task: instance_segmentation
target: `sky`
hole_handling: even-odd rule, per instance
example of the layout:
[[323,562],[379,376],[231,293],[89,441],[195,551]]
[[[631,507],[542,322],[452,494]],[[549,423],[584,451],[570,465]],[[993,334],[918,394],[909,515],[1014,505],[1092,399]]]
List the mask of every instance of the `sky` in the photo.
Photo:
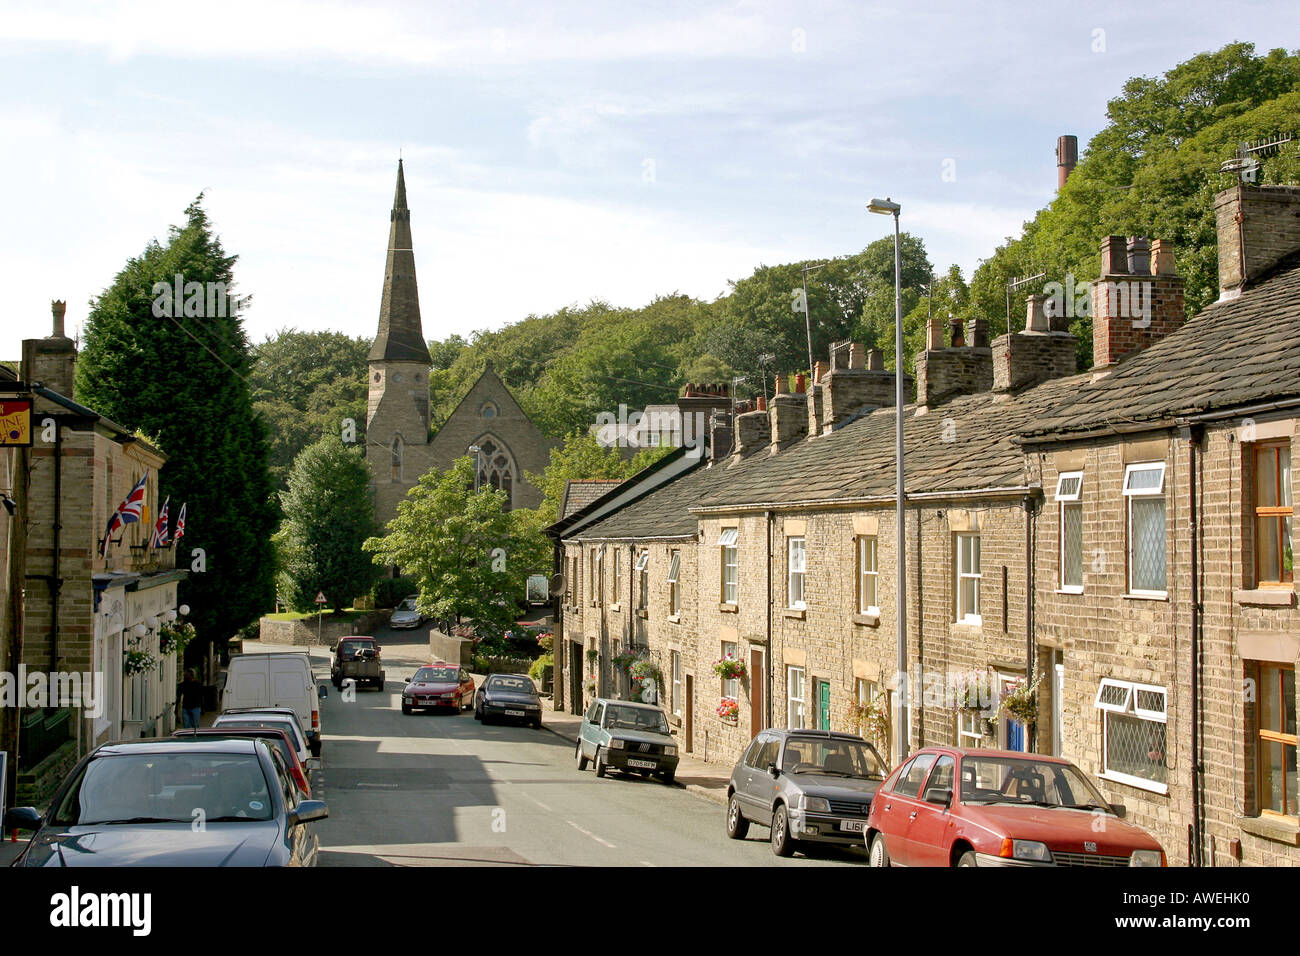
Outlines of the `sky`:
[[632,308],[678,291],[710,301],[760,265],[850,254],[893,230],[889,218],[866,213],[869,199],[887,195],[902,204],[901,228],[922,237],[937,272],[957,263],[966,275],[1051,198],[1056,188],[1056,138],[1072,132],[1083,146],[1106,122],[1106,105],[1132,76],[1156,76],[1198,53],[1241,39],[1264,49],[1300,47],[1300,21],[1290,0],[1215,2],[970,2],[359,3],[228,0],[216,3],[0,3],[0,284],[6,292],[0,358],[17,359],[22,338],[48,333],[50,299],[66,299],[70,335],[81,329],[91,301],[151,239],[163,239],[198,193],[235,266],[248,334],[255,343],[283,328],[329,329],[371,339],[377,323],[397,159],[404,158],[425,336],[465,335],[596,298]]

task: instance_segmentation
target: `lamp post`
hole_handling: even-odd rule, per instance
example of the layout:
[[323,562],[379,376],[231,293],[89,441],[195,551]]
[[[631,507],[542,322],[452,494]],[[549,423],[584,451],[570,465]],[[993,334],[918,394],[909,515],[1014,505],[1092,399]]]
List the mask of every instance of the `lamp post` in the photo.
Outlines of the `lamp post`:
[[479,446],[475,445],[471,445],[467,450],[475,455],[474,493],[477,494],[479,489],[479,479],[481,467],[480,462],[480,454],[481,450]]
[[829,263],[823,262],[816,265],[810,265],[806,261],[801,266],[803,279],[802,302],[806,326],[809,366],[809,375],[812,376],[814,370],[813,353],[811,337],[811,327],[810,310],[807,293],[807,277],[809,272],[825,267]]
[[904,478],[904,421],[903,336],[901,298],[901,264],[899,218],[901,206],[888,199],[873,199],[866,209],[873,213],[893,216],[895,228],[895,300],[896,322],[895,330],[896,422],[896,465],[897,587],[896,601],[897,613],[897,646],[898,716],[895,730],[897,761],[902,762],[908,754],[909,738],[908,730],[909,692],[906,624],[906,544]]

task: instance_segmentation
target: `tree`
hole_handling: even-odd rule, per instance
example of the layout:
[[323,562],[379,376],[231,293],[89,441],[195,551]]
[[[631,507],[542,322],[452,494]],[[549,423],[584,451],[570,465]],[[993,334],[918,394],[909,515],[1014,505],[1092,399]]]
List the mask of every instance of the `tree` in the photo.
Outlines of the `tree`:
[[[173,511],[187,503],[187,525],[180,565],[192,571],[180,585],[180,602],[189,604],[200,641],[193,647],[196,655],[205,641],[225,639],[272,607],[274,596],[274,566],[271,537],[275,522],[265,425],[253,410],[248,381],[252,362],[234,290],[234,256],[226,255],[202,207],[202,195],[187,208],[185,225],[172,227],[166,246],[152,240],[140,256],[130,259],[108,288],[92,301],[77,371],[76,397],[100,413],[155,440],[169,458],[159,477],[160,496],[171,497]],[[173,304],[160,290],[173,288],[177,278],[201,292]]]
[[302,451],[295,460],[288,478],[288,489],[280,494],[284,517],[281,533],[281,571],[288,588],[282,594],[295,610],[311,610],[317,592],[323,592],[335,613],[350,605],[356,596],[367,592],[378,571],[361,547],[376,531],[372,499],[368,491],[370,473],[360,448],[347,448],[337,436],[327,436]]
[[504,510],[506,493],[488,488],[473,492],[473,459],[464,455],[446,471],[430,470],[412,488],[381,536],[369,538],[362,546],[379,566],[400,566],[403,576],[413,579],[420,587],[417,607],[447,629],[468,619],[480,633],[499,635],[514,621],[529,571],[549,567],[549,560],[537,553],[534,535],[528,531],[535,519]]

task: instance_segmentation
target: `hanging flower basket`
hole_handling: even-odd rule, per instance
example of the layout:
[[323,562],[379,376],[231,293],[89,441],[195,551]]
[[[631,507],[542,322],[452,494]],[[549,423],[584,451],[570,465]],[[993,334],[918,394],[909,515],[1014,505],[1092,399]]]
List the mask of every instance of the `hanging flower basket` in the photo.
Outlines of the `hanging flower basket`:
[[192,624],[182,621],[163,625],[159,631],[159,650],[162,655],[182,654],[187,646],[196,636],[196,630]]
[[135,650],[128,650],[123,656],[123,673],[128,676],[145,673],[153,669],[157,664],[156,658],[146,652]]
[[971,670],[956,674],[952,679],[952,690],[956,710],[964,715],[977,714],[987,716],[991,712],[995,712],[1000,700],[994,689],[996,685],[993,673],[988,670]]
[[882,695],[877,695],[876,699],[865,703],[856,701],[850,704],[849,714],[859,734],[873,743],[881,745],[887,741],[889,736],[889,716]]
[[735,724],[738,720],[739,706],[736,700],[729,698],[723,698],[718,705],[715,712],[719,718]]
[[1022,679],[1017,681],[1013,688],[1003,694],[999,711],[990,721],[997,722],[1004,713],[1010,718],[1029,726],[1036,724],[1038,713],[1038,688],[1042,678],[1038,678],[1029,683]]
[[715,675],[725,680],[744,678],[747,672],[744,662],[728,655],[713,662],[712,668]]

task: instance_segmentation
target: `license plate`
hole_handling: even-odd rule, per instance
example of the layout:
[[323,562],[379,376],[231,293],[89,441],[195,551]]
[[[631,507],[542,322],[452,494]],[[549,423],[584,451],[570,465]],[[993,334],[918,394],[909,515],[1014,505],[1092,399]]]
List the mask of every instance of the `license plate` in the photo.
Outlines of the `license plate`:
[[654,761],[635,759],[629,758],[627,761],[627,766],[639,769],[655,769],[657,765]]
[[839,827],[842,831],[855,832],[860,833],[864,831],[866,821],[862,820],[840,820]]
[[521,717],[525,716],[525,711],[521,710],[513,710],[507,709],[505,712],[506,716],[517,717]]

